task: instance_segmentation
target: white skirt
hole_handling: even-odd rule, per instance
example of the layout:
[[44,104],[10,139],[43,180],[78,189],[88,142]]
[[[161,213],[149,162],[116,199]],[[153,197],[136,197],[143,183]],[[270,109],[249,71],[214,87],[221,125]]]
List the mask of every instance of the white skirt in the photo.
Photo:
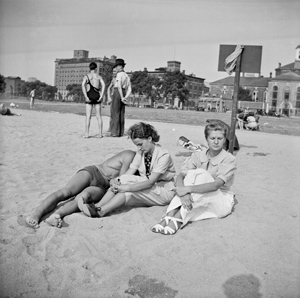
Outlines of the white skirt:
[[[125,204],[131,206],[163,206],[168,205],[174,196],[174,185],[173,181],[161,181],[154,184],[151,188],[139,191],[133,192],[125,192],[126,201]],[[124,174],[119,177],[120,184],[133,184],[145,181],[149,178],[132,175]]]
[[[183,224],[182,227],[190,221],[194,221],[206,219],[211,218],[221,218],[226,216],[230,214],[232,210],[234,203],[234,193],[224,193],[220,190],[203,194],[192,193],[191,195],[193,200],[193,209],[190,211],[182,207],[182,204],[179,196],[176,195],[172,200],[170,204],[167,209],[167,213],[181,206],[180,213],[183,220]],[[198,169],[194,170],[189,170],[184,180],[184,186],[193,185],[197,185],[212,182],[215,180],[206,170],[202,169]]]

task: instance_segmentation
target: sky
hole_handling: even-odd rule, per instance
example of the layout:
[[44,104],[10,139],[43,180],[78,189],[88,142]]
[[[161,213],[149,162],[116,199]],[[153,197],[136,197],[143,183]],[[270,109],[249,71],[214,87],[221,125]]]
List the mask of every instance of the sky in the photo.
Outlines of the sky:
[[295,62],[295,49],[300,43],[300,0],[106,0],[0,0],[0,74],[7,76],[18,76],[25,80],[32,76],[50,85],[54,85],[55,58],[64,59],[73,58],[73,50],[88,50],[90,58],[97,57],[110,57],[114,55],[125,60],[127,71],[142,70],[146,67],[149,71],[159,67],[167,67],[167,61],[181,61],[181,69],[187,74],[193,74],[210,82],[226,77],[227,73],[218,71],[219,48],[221,44],[237,45],[238,44],[263,46],[262,55],[261,75],[268,76],[277,68],[279,61],[283,65]]

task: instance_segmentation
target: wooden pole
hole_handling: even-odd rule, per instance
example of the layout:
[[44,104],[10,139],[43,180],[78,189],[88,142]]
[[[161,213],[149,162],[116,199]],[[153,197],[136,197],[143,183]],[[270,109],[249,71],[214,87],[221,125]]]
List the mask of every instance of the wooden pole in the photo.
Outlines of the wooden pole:
[[242,53],[238,56],[235,71],[234,92],[234,93],[232,105],[231,126],[229,137],[229,152],[232,153],[233,153],[234,148],[235,136],[236,118],[237,112],[238,92],[239,90],[240,74],[241,60]]

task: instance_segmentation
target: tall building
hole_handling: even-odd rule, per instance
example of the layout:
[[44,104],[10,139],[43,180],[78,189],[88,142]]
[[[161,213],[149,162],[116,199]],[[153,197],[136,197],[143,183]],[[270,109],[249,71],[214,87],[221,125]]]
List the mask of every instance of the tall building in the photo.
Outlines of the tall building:
[[59,93],[61,94],[64,99],[67,93],[66,87],[70,84],[81,84],[84,76],[89,72],[89,64],[94,61],[97,65],[98,74],[99,72],[100,76],[103,72],[103,68],[105,64],[114,65],[116,58],[114,55],[109,58],[106,57],[102,58],[89,58],[89,52],[85,50],[74,50],[73,58],[67,59],[55,59],[55,77],[54,81]]

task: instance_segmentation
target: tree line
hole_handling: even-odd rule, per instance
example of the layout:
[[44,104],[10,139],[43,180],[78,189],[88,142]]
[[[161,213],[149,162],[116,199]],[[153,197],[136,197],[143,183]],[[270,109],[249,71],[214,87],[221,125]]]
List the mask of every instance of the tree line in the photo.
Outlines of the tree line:
[[[188,99],[189,91],[185,86],[187,79],[185,75],[179,71],[167,72],[160,77],[156,77],[152,76],[145,70],[143,71],[137,71],[133,72],[131,77],[132,93],[133,94],[144,96],[149,99],[153,103],[162,98],[171,97],[173,100],[176,96],[183,102]],[[68,96],[72,96],[74,101],[78,102],[85,101],[82,95],[81,84],[71,84],[66,87],[68,92]],[[101,75],[105,83],[105,92],[104,97],[107,93],[107,89],[111,82],[112,78],[112,67],[106,64]]]
[[[16,95],[28,97],[30,94],[31,90],[35,89],[36,91],[36,98],[38,98],[44,100],[54,100],[55,96],[57,92],[57,87],[49,85],[45,83],[38,80],[37,81],[31,82],[22,82],[21,86],[20,86],[19,90],[15,90],[13,95]],[[1,94],[5,93],[6,87],[5,77],[4,76],[0,74],[0,94]]]

